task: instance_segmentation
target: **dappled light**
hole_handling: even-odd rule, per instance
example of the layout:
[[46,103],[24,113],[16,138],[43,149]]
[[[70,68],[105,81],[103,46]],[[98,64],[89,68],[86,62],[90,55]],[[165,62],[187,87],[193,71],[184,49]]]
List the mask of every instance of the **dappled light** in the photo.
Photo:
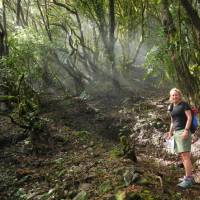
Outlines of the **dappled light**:
[[[199,127],[191,136],[190,144],[191,150],[192,174],[185,176],[188,150],[176,153],[177,143],[175,136],[177,127],[184,121],[183,134],[190,137],[190,127],[193,119],[190,113],[190,106],[195,106],[198,112],[200,108],[200,17],[199,9],[200,4],[198,0],[181,0],[177,1],[161,0],[93,0],[66,1],[62,0],[17,0],[13,1],[1,0],[0,5],[0,158],[0,200],[7,200],[110,200],[195,200],[200,198],[200,135]],[[169,105],[177,106],[180,102],[185,104],[179,111],[185,114],[177,123],[174,117],[174,107],[169,111]],[[181,101],[177,103],[176,97],[169,97],[170,88],[179,88],[182,92]],[[189,187],[179,187],[179,180],[182,176],[181,183],[191,180]]]

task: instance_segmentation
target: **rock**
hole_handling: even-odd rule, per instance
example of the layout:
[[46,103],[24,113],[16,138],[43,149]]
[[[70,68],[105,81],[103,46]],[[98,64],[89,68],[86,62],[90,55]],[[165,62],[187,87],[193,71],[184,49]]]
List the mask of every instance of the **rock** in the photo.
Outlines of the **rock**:
[[122,176],[124,172],[125,168],[126,167],[118,167],[120,168],[115,168],[114,171],[115,174],[120,175]]
[[195,161],[195,166],[198,166],[198,169],[200,169],[200,160],[199,159]]
[[90,147],[93,147],[95,145],[94,141],[91,141],[90,143]]
[[200,173],[198,173],[194,175],[195,184],[196,183],[198,183],[199,185],[200,181]]
[[113,194],[104,194],[106,195],[102,196],[102,200],[116,200],[115,195]]
[[25,176],[30,175],[34,173],[34,172],[35,171],[28,168],[20,168],[16,170],[16,177],[19,179]]
[[73,199],[74,200],[88,200],[88,196],[86,192],[84,191],[82,191],[78,193]]
[[125,191],[119,191],[115,196],[116,200],[141,200],[144,198],[140,198],[142,197],[138,194],[134,192],[128,192],[128,193]]
[[68,196],[71,200],[72,199],[76,197],[77,195],[77,191],[73,190],[71,191],[69,191]]
[[139,177],[139,173],[134,173],[132,179],[132,181],[133,183],[137,181]]
[[91,184],[87,183],[82,183],[79,187],[80,190],[87,191],[91,188]]
[[139,174],[135,172],[135,168],[133,167],[131,168],[126,170],[124,174],[123,175],[123,176],[125,183],[126,187],[127,186],[134,182],[137,182],[135,181],[139,178]]
[[139,177],[138,180],[137,178],[135,182],[139,185],[148,185],[149,183],[149,181],[147,179],[143,177]]

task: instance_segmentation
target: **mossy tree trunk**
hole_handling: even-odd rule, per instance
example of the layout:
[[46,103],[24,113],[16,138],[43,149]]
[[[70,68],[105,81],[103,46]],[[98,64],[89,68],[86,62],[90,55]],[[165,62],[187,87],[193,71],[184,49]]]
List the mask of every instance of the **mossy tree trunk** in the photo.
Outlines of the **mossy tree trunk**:
[[168,52],[171,58],[171,60],[174,66],[175,72],[175,77],[178,85],[181,90],[189,97],[191,97],[195,104],[199,105],[198,101],[200,100],[199,86],[199,82],[190,72],[189,67],[189,63],[185,60],[184,56],[180,50],[180,46],[175,46],[173,42],[176,40],[177,29],[174,23],[172,15],[170,12],[169,8],[169,4],[168,0],[163,0],[161,1],[162,9],[162,21],[165,34],[165,35],[167,39],[168,48]]

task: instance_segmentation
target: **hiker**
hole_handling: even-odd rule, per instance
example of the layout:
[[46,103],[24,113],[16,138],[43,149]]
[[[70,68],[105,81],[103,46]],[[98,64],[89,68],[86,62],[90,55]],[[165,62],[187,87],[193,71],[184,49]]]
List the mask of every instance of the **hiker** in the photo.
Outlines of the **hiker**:
[[172,109],[170,110],[171,122],[170,129],[168,133],[167,134],[167,139],[170,139],[173,135],[174,139],[174,148],[175,152],[179,154],[182,160],[184,167],[185,172],[185,176],[181,179],[180,178],[181,182],[177,185],[183,188],[188,188],[192,186],[194,182],[194,177],[192,176],[192,172],[191,151],[191,134],[190,129],[192,118],[191,110],[190,105],[182,100],[182,94],[180,90],[176,88],[174,88],[170,90],[170,97],[169,99],[172,106]]

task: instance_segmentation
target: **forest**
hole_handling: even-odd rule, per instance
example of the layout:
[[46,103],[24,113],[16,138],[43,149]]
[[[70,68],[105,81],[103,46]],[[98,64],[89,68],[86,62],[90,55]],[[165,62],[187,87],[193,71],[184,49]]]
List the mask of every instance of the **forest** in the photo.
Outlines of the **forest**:
[[182,91],[184,100],[200,110],[200,0],[46,0],[0,0],[0,155],[0,199],[7,200],[113,200],[200,200],[200,139],[200,133],[199,128],[192,137],[196,142],[192,146],[192,160],[195,183],[191,188],[185,190],[176,187],[178,177],[183,176],[184,170],[178,166],[179,156],[166,147],[165,136],[170,127],[170,118],[167,108],[169,104],[169,92],[171,88],[178,88]]

